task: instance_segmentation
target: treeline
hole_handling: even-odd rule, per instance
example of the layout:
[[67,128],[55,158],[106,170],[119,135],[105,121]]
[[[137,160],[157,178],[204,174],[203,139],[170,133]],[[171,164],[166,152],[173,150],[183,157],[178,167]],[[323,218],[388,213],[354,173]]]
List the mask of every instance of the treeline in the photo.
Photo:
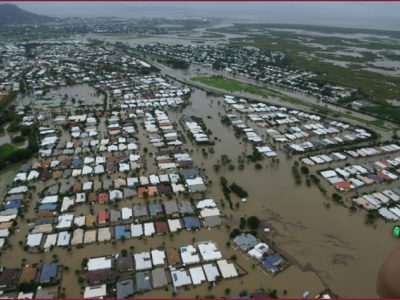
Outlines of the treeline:
[[28,141],[28,145],[26,149],[19,149],[12,152],[8,154],[0,159],[0,169],[4,169],[5,167],[11,163],[19,162],[24,161],[32,157],[33,154],[38,152],[39,150],[39,146],[35,132],[35,128],[33,127],[30,132],[29,134]]
[[17,96],[17,92],[16,91],[12,91],[1,101],[0,102],[0,111],[1,111],[7,107],[16,97]]
[[191,65],[187,62],[182,60],[174,59],[171,58],[171,59],[166,60],[165,63],[171,67],[177,69],[186,69]]

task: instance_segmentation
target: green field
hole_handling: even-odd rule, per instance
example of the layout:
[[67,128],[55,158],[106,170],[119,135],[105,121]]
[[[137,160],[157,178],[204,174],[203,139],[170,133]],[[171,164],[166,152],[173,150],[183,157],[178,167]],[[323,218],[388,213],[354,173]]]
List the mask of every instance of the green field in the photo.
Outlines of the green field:
[[1,159],[12,153],[14,151],[19,149],[20,148],[11,145],[7,143],[0,146],[0,159]]

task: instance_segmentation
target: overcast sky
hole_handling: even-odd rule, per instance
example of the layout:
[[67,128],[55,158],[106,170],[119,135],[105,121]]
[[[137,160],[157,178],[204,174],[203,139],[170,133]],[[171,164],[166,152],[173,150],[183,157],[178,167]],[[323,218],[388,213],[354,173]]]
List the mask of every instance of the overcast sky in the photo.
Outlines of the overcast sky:
[[288,23],[337,26],[344,27],[356,27],[376,29],[385,29],[400,30],[400,2],[281,2],[254,2],[248,1],[244,2],[167,2],[163,1],[135,2],[123,2],[108,2],[0,2],[1,3],[13,3],[23,9],[39,14],[53,16],[108,16],[137,17],[144,16],[148,17],[194,15],[204,15],[228,17],[246,19],[253,22],[272,23]]

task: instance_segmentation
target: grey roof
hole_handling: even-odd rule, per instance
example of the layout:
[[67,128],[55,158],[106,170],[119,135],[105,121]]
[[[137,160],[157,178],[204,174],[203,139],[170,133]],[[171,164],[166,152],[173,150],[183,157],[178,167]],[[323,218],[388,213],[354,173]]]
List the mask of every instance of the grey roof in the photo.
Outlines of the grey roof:
[[137,191],[134,189],[124,188],[123,190],[123,194],[125,198],[129,198],[130,196],[135,197],[133,196],[137,196]]
[[149,275],[145,275],[147,274],[144,272],[138,272],[137,274],[136,272],[136,277],[137,289],[143,291],[152,289],[151,288]]
[[134,217],[146,217],[147,215],[147,211],[146,207],[136,206],[135,205],[133,209],[134,213]]
[[211,227],[220,226],[222,223],[222,219],[220,217],[216,216],[211,216],[213,217],[208,217],[204,218],[203,226],[204,225],[206,227]]
[[167,285],[168,283],[168,282],[164,269],[156,269],[152,271],[152,274],[153,288],[159,288]]
[[257,240],[253,235],[249,234],[242,233],[235,238],[235,242],[242,250],[246,250],[256,245],[257,244]]
[[152,204],[154,205],[149,205],[148,208],[149,208],[150,216],[154,216],[158,214],[161,214],[163,212],[162,205],[160,204]]
[[53,185],[49,187],[47,191],[47,195],[54,195],[58,194],[59,187],[58,183],[57,185]]
[[187,214],[192,214],[194,211],[192,205],[189,201],[183,201],[178,203],[179,212],[182,214],[189,213]]
[[97,180],[95,180],[93,185],[93,189],[94,191],[99,190],[102,188],[102,182]]
[[111,188],[112,188],[113,184],[113,181],[111,180],[104,180],[103,183],[103,189],[108,190]]
[[0,216],[8,216],[16,214],[18,214],[18,208],[9,208],[5,210],[0,212]]
[[110,222],[118,222],[121,218],[121,211],[111,210],[110,215]]
[[48,292],[48,291],[41,289],[37,289],[35,298],[38,299],[52,299],[56,298],[54,294]]
[[68,169],[64,170],[63,174],[63,178],[66,178],[72,175],[72,170],[71,169]]
[[19,171],[22,172],[26,172],[30,169],[32,165],[30,164],[24,164],[20,167]]
[[194,169],[189,169],[191,170],[181,171],[180,174],[184,179],[188,179],[197,177],[199,174],[198,170]]
[[190,191],[193,192],[199,192],[206,191],[207,189],[207,188],[204,184],[201,184],[197,185],[193,185],[189,186]]
[[72,187],[72,183],[68,183],[70,184],[62,184],[60,187],[59,194],[64,194],[70,191]]
[[126,281],[121,281],[117,282],[116,289],[117,287],[117,299],[124,299],[128,297],[129,296],[133,295],[134,291],[133,282],[132,280],[124,280]]
[[10,195],[6,197],[5,201],[19,200],[23,200],[24,196],[23,194],[12,194],[14,195]]
[[165,202],[164,205],[166,213],[167,214],[171,214],[179,212],[178,206],[176,201],[167,201],[169,202]]

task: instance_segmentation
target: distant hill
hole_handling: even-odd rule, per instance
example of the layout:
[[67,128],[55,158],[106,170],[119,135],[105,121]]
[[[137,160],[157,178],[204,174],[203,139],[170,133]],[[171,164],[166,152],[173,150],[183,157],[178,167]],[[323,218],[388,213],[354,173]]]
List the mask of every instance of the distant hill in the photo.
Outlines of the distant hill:
[[0,24],[15,24],[22,23],[20,24],[27,23],[42,23],[49,22],[57,20],[56,18],[45,16],[35,14],[21,9],[17,6],[12,4],[0,4]]

